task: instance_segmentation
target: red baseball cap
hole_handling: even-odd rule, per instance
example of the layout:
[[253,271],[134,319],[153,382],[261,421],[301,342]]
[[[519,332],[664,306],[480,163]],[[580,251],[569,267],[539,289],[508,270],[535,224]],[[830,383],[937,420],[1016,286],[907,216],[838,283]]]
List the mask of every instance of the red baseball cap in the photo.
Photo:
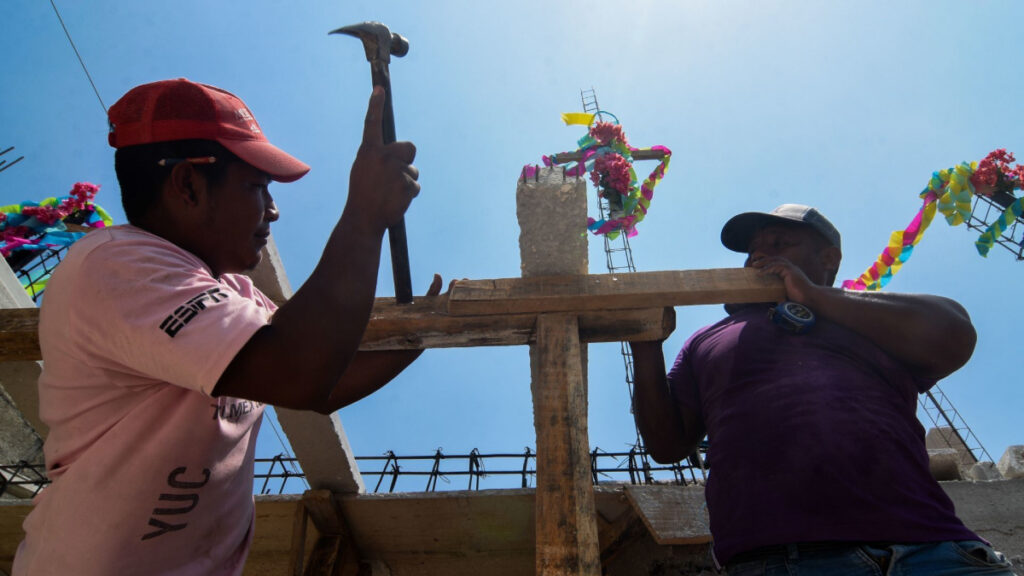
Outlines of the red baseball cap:
[[110,125],[109,144],[115,148],[169,141],[193,139],[213,140],[219,143],[250,165],[270,175],[273,180],[289,183],[300,178],[310,170],[309,166],[269,143],[251,112],[241,99],[225,90],[180,78],[141,85],[130,90],[109,109],[108,117]]

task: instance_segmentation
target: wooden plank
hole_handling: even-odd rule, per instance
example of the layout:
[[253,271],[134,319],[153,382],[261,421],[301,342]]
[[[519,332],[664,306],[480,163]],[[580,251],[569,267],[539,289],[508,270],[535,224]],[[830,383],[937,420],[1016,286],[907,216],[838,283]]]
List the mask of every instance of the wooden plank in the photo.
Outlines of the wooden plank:
[[781,301],[785,295],[781,280],[775,277],[760,276],[756,270],[743,268],[648,272],[619,274],[554,276],[484,280],[462,280],[454,283],[449,294],[447,312],[453,316],[569,312],[578,313],[600,310],[612,310],[709,304]]
[[608,573],[608,565],[632,544],[647,537],[648,531],[625,495],[623,485],[612,488],[605,486],[595,486],[595,501],[597,509],[598,530],[602,568]]
[[649,486],[631,485],[626,487],[626,494],[656,542],[660,545],[680,545],[703,544],[711,541],[703,486]]
[[[525,345],[534,342],[535,313],[522,314],[475,316],[451,316],[447,311],[449,306],[447,294],[433,298],[422,298],[411,304],[397,305],[392,298],[377,299],[360,348],[365,350],[442,348],[459,347]],[[580,338],[585,342],[613,342],[629,340],[656,340],[666,338],[674,329],[674,312],[661,307],[641,306],[639,310],[603,311],[580,315]]]
[[38,336],[38,320],[39,312],[38,308],[16,308],[0,310],[0,361],[36,361],[41,359]]
[[[534,489],[496,490],[347,495],[336,498],[365,561],[389,567],[391,576],[519,576],[533,573],[535,561]],[[296,525],[303,519],[295,514],[303,508],[300,494],[256,496],[256,527],[253,542],[243,576],[276,576],[295,573],[291,555]],[[30,501],[0,502],[0,569],[9,573],[15,550],[23,537],[22,522],[31,509]],[[622,514],[623,487],[596,487],[595,492],[598,510],[618,519]],[[303,549],[303,557],[311,553],[317,534],[311,524]],[[630,516],[639,521],[626,502]]]
[[601,573],[599,540],[590,459],[587,420],[587,393],[583,374],[577,317],[568,314],[540,315],[537,320],[537,342],[531,350],[532,390],[537,451],[536,464],[536,574],[543,576],[595,576]]
[[31,501],[25,500],[19,501],[0,501],[0,574],[11,574],[14,555],[20,543],[24,538],[24,532],[21,526],[32,509]]
[[[448,301],[438,298],[402,305],[395,304],[393,298],[377,299],[360,350],[381,350],[523,345],[534,342],[535,314],[520,314],[496,316],[450,316],[444,312]],[[583,313],[580,317],[580,339],[585,342],[613,342],[631,340],[661,340],[671,334],[675,326],[674,312],[670,309],[648,307],[644,309]],[[41,360],[37,335],[38,309],[0,309],[0,362]]]
[[315,542],[304,571],[304,576],[330,576],[334,570],[335,563],[338,561],[338,551],[340,543],[340,538],[336,536],[326,536],[320,535]]
[[386,564],[393,576],[515,576],[534,573],[534,492],[531,488],[506,490],[462,491],[423,493],[368,494],[340,497],[341,505],[356,542],[366,558]]
[[307,534],[309,531],[309,514],[308,510],[304,504],[300,502],[295,505],[295,515],[291,535],[291,548],[289,560],[290,569],[288,573],[292,576],[302,576],[303,570],[303,565],[306,553]]
[[[631,152],[632,160],[644,160],[661,159],[665,157],[665,152],[661,150],[640,149]],[[579,152],[564,152],[553,155],[553,161],[558,164],[582,160],[583,154]]]

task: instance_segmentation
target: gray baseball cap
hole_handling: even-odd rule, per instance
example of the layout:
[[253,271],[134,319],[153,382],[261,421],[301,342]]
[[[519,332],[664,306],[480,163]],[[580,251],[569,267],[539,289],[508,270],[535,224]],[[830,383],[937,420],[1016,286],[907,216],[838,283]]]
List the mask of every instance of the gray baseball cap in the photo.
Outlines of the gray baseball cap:
[[841,237],[839,232],[830,221],[815,208],[809,206],[797,204],[783,204],[768,213],[756,212],[742,213],[731,218],[724,226],[721,233],[721,241],[726,248],[738,252],[746,253],[755,232],[767,225],[774,223],[796,223],[808,226],[822,235],[829,243],[841,249]]

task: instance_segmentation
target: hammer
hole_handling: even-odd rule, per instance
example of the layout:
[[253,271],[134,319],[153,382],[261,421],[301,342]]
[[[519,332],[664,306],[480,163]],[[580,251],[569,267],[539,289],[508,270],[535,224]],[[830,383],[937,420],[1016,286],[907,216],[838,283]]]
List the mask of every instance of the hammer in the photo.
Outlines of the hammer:
[[[390,31],[384,24],[377,22],[363,22],[334,30],[329,34],[347,34],[358,38],[362,41],[367,59],[370,63],[372,84],[383,88],[385,92],[384,114],[382,120],[383,143],[387,144],[395,142],[396,138],[389,70],[390,56],[402,57],[408,53],[410,43],[403,37]],[[403,218],[388,230],[396,299],[399,304],[411,303],[413,299],[405,223]]]

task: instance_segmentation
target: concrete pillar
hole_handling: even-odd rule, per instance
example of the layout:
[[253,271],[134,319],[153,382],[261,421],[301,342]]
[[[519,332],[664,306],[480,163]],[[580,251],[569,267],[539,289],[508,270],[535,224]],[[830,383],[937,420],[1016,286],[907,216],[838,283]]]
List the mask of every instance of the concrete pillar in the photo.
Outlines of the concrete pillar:
[[517,189],[517,216],[520,229],[519,243],[521,258],[521,272],[523,277],[550,275],[588,274],[586,184],[584,179],[576,177],[564,178],[562,168],[551,168],[538,168],[535,176],[520,180]]
[[[536,531],[536,573],[543,576],[596,576],[601,573],[596,511],[589,455],[589,439],[587,426],[586,345],[579,342],[578,317],[543,313],[538,316],[535,333],[536,343],[530,346],[531,380],[537,448]],[[587,274],[586,203],[586,180],[574,177],[566,178],[561,167],[540,169],[519,181],[517,188],[517,215],[520,227],[520,248],[522,277]]]

